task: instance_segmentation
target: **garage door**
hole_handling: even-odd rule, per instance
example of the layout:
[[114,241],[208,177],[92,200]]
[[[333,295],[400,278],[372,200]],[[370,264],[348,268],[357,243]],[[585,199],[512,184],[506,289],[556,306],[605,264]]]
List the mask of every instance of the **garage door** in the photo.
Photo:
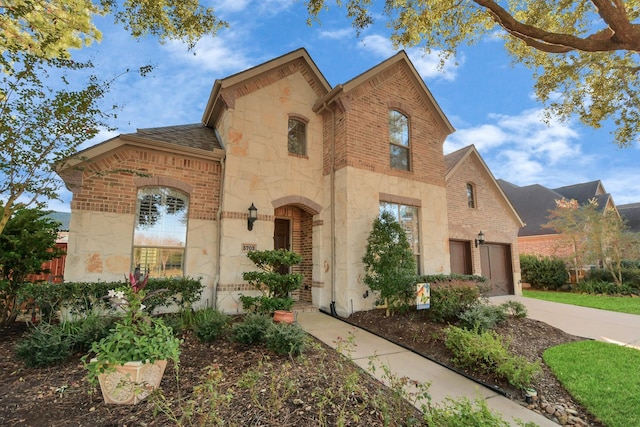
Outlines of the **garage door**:
[[491,296],[513,294],[513,278],[510,246],[508,245],[486,243],[479,246],[481,258],[481,265],[482,275],[488,278],[491,289],[489,295]]
[[472,274],[471,255],[470,242],[466,241],[460,241],[450,240],[449,244],[450,252],[450,261],[451,273],[456,274],[467,275]]

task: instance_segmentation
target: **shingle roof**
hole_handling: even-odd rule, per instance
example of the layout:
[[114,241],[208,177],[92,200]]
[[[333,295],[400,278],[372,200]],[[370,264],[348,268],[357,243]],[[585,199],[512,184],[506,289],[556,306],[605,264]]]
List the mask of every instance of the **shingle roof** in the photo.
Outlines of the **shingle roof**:
[[558,234],[551,229],[541,227],[549,221],[549,211],[556,208],[556,200],[565,199],[575,199],[581,205],[586,203],[595,198],[598,204],[598,210],[603,211],[611,198],[610,193],[598,194],[603,188],[600,181],[595,181],[550,189],[537,184],[521,187],[506,181],[499,179],[498,183],[520,216],[527,225],[519,230],[519,236],[530,236],[550,234]]
[[558,234],[553,230],[540,227],[549,221],[549,210],[555,209],[556,205],[556,200],[564,198],[559,193],[537,184],[521,187],[498,178],[498,183],[526,225],[519,230],[518,236],[530,236],[550,234]]
[[617,207],[619,212],[622,217],[626,220],[629,231],[636,232],[640,232],[640,203],[633,203],[629,204],[619,205]]
[[211,151],[215,149],[223,149],[214,129],[207,127],[200,123],[195,124],[180,125],[152,128],[138,129],[137,132],[128,135],[148,139],[165,142],[182,146]]
[[554,191],[560,194],[569,200],[574,199],[581,205],[587,203],[592,198],[598,194],[598,189],[601,185],[601,181],[597,180],[594,181],[555,188]]
[[448,154],[444,156],[445,158],[445,175],[449,174],[449,173],[455,166],[465,155],[467,152],[473,148],[473,145],[470,145]]

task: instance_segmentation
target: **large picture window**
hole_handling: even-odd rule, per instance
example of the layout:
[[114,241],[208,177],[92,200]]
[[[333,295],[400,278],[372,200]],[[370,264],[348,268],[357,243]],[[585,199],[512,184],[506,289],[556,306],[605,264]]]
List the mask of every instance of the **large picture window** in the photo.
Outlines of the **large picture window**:
[[185,252],[186,242],[189,198],[187,194],[174,189],[161,187],[146,187],[138,190],[136,219],[133,246],[133,269],[138,270],[143,274],[148,274],[152,277],[171,277],[184,275]]
[[390,166],[395,169],[410,170],[410,146],[409,123],[408,117],[396,110],[389,110],[389,127],[390,149]]
[[418,207],[402,205],[389,202],[380,202],[380,213],[385,212],[390,212],[401,225],[407,236],[408,241],[410,245],[416,260],[416,264],[418,271],[418,275],[420,272],[420,255],[419,230]]

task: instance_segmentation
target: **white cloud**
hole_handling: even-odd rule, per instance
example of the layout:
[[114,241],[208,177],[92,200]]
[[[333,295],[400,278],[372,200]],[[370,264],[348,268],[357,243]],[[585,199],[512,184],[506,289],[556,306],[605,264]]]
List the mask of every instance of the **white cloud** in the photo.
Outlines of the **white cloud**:
[[483,124],[476,127],[458,130],[446,140],[444,148],[445,154],[459,149],[471,144],[474,144],[479,151],[484,152],[500,146],[509,139],[509,135],[498,126],[490,124]]
[[588,181],[581,174],[594,158],[584,155],[579,139],[580,135],[570,122],[566,123],[552,120],[547,124],[542,119],[542,111],[537,109],[523,111],[517,115],[489,114],[487,118],[489,123],[461,129],[449,137],[445,144],[445,153],[474,143],[496,177],[505,179],[519,185],[541,184],[553,188],[558,186]]
[[[434,50],[427,54],[422,49],[416,48],[409,48],[404,50],[406,51],[416,69],[423,79],[428,79],[441,78],[448,81],[454,80],[456,76],[456,64],[454,59],[447,59],[442,66],[440,66],[441,60],[439,56],[439,51]],[[392,56],[397,52],[388,38],[381,35],[377,34],[364,37],[361,43],[361,47],[380,58],[385,59]],[[463,63],[464,59],[461,57],[458,61]]]
[[216,11],[224,15],[226,13],[239,13],[246,12],[250,10],[252,13],[265,14],[272,16],[281,12],[287,9],[297,2],[294,0],[218,0],[213,4]]
[[319,36],[321,39],[325,39],[342,40],[348,38],[353,37],[354,31],[348,27],[344,29],[333,30],[325,31],[320,31]]
[[[196,67],[202,70],[211,71],[218,75],[225,75],[243,70],[251,66],[254,61],[248,51],[237,46],[243,46],[238,41],[239,36],[237,32],[226,31],[215,37],[206,37],[200,40],[191,53],[187,51],[184,44],[178,42],[166,43],[165,50],[178,61],[184,62],[187,67]],[[194,68],[190,68],[188,72],[192,73]]]

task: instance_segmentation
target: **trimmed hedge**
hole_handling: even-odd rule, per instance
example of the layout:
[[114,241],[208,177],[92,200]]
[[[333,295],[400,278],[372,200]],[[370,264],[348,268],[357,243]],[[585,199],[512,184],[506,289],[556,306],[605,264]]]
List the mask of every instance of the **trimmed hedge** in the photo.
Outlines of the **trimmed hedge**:
[[554,257],[542,257],[534,255],[520,254],[520,260],[521,272],[523,281],[530,284],[533,288],[540,289],[550,289],[555,290],[567,284],[569,280],[569,274],[565,264],[561,259]]
[[[95,308],[102,309],[111,309],[108,299],[104,298],[109,290],[128,285],[128,281],[124,280],[120,282],[79,282],[24,284],[19,291],[18,297],[20,301],[27,301],[31,299],[40,307],[43,313],[43,318],[48,315],[48,320],[52,321],[55,313],[63,307],[69,308],[72,314],[82,314],[90,312]],[[184,278],[150,278],[146,287],[149,292],[162,289],[167,290],[145,300],[146,311],[150,313],[158,307],[167,307],[175,305],[181,308],[189,308],[199,299],[204,287],[200,279]]]

